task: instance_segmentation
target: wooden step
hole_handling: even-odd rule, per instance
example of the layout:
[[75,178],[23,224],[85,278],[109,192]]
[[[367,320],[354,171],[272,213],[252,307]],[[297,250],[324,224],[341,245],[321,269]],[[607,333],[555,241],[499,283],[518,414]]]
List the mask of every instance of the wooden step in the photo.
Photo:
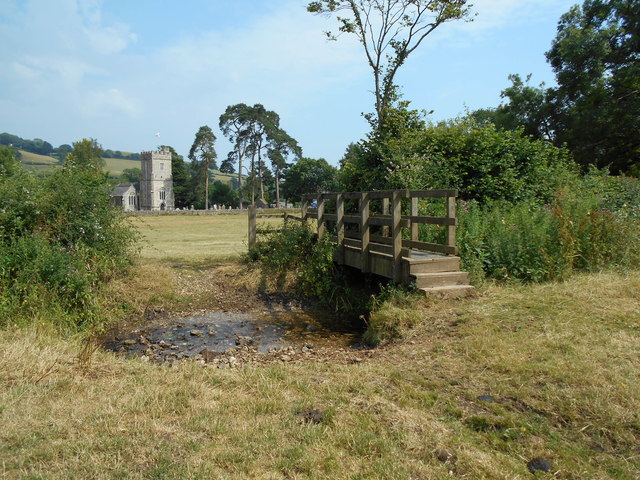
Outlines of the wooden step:
[[425,273],[419,273],[412,275],[415,279],[416,285],[419,288],[441,287],[446,286],[470,285],[467,272],[455,271],[453,272]]
[[446,286],[423,288],[418,289],[423,292],[426,296],[440,298],[459,298],[473,295],[475,292],[475,288],[470,285],[454,285],[450,286]]
[[451,272],[460,270],[460,258],[456,256],[432,256],[434,257],[419,259],[421,258],[407,258],[406,260],[409,264],[409,273],[412,275],[423,273]]

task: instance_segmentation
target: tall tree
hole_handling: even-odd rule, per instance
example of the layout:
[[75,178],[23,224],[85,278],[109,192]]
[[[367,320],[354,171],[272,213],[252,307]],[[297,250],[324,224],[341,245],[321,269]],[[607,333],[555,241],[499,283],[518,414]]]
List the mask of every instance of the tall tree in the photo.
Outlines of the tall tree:
[[219,126],[222,132],[234,146],[234,150],[230,153],[226,162],[237,161],[238,165],[239,208],[243,208],[242,170],[243,166],[243,162],[248,152],[251,139],[251,133],[253,121],[251,115],[251,108],[243,103],[228,106],[224,113],[220,117],[219,122]]
[[268,152],[268,156],[271,162],[274,174],[275,180],[276,207],[279,208],[280,204],[280,181],[282,173],[288,166],[288,158],[293,154],[297,160],[302,156],[302,150],[295,139],[294,139],[282,129],[280,128],[271,133],[270,140],[270,144]]
[[331,165],[324,159],[301,158],[298,162],[292,165],[284,174],[284,181],[282,187],[285,198],[293,200],[299,200],[304,193],[313,193],[331,190],[335,189],[337,177],[337,169]]
[[[442,24],[449,21],[467,17],[469,12],[468,0],[318,0],[308,3],[307,11],[317,14],[337,14],[339,33],[354,34],[363,46],[368,64],[373,71],[376,119],[370,119],[373,125],[381,125],[384,121],[384,110],[391,105],[394,94],[394,80],[398,71],[412,52],[416,50],[426,37]],[[324,32],[330,40],[335,40],[338,36],[330,32]]]
[[279,136],[281,131],[279,126],[280,118],[274,111],[266,110],[264,106],[260,104],[256,104],[252,109],[253,126],[252,143],[252,153],[257,156],[257,162],[254,167],[258,176],[260,191],[260,199],[264,204],[265,200],[264,176],[267,170],[264,159],[263,151],[268,151],[272,142],[275,137]]
[[102,148],[96,139],[86,139],[86,138],[78,142],[73,142],[73,151],[67,155],[65,166],[70,167],[74,167],[99,172],[103,170],[105,165],[105,161],[102,157]]
[[553,119],[553,108],[549,101],[553,90],[544,88],[544,83],[537,87],[529,86],[530,73],[523,82],[519,74],[513,74],[508,77],[513,84],[501,92],[501,97],[505,100],[496,108],[475,110],[470,116],[480,123],[492,123],[500,129],[514,130],[522,126],[524,134],[533,136],[535,138],[555,141],[556,134]]
[[556,117],[557,141],[567,143],[578,162],[584,165],[594,163],[600,167],[609,166],[614,174],[626,171],[640,164],[640,0],[585,0],[582,6],[573,6],[559,21],[557,35],[546,57],[555,71],[558,86],[553,93],[552,100]]
[[158,150],[167,149],[171,152],[172,173],[173,183],[174,199],[176,208],[186,208],[190,206],[194,199],[193,191],[191,188],[191,177],[190,172],[181,154],[180,156],[173,147],[165,145],[161,145]]
[[203,177],[205,189],[204,196],[204,202],[205,210],[209,209],[209,168],[217,168],[215,161],[217,155],[214,146],[216,138],[210,127],[205,125],[199,128],[192,145],[188,156],[192,161],[202,177]]
[[240,186],[240,202],[242,202],[242,175],[243,161],[246,157],[250,157],[249,175],[248,184],[251,190],[251,204],[255,203],[255,191],[258,187],[261,201],[265,201],[265,188],[264,175],[266,171],[265,159],[270,158],[268,152],[276,138],[284,139],[279,126],[280,119],[276,113],[266,109],[261,103],[250,106],[243,104],[236,104],[227,108],[220,118],[220,129],[224,134],[234,145],[234,150],[230,153],[226,163],[230,163],[234,160],[238,162],[238,179]]

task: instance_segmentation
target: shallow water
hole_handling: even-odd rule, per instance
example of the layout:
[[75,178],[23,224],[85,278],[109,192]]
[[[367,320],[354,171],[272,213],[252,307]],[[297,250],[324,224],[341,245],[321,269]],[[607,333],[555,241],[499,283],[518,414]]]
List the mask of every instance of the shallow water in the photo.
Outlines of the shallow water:
[[255,316],[249,314],[226,312],[214,312],[201,315],[175,319],[167,319],[160,324],[145,326],[129,332],[122,332],[106,340],[102,346],[108,349],[138,356],[146,355],[151,361],[175,360],[195,357],[205,351],[222,352],[239,347],[246,346],[262,354],[288,346],[319,345],[338,347],[347,347],[357,341],[357,334],[353,332],[340,332],[322,327],[316,315],[300,312],[270,312]]

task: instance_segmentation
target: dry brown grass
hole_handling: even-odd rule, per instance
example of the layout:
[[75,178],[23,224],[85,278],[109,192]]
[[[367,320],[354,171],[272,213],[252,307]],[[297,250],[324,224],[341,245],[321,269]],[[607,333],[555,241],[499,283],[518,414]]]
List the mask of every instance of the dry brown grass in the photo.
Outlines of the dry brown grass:
[[[577,277],[563,284],[488,287],[479,298],[459,301],[423,301],[412,304],[424,320],[401,342],[378,350],[367,360],[354,364],[299,363],[247,366],[237,370],[209,369],[186,363],[172,368],[160,367],[98,351],[90,363],[77,360],[83,344],[78,340],[65,340],[34,330],[0,332],[0,416],[0,470],[2,478],[145,479],[256,478],[533,479],[526,467],[527,460],[539,455],[551,461],[554,471],[541,478],[576,479],[637,479],[640,475],[640,384],[640,272],[625,276],[610,273]],[[315,407],[326,413],[321,424],[304,423],[295,413]],[[444,450],[456,459],[444,464],[437,458]],[[493,404],[477,400],[483,393],[495,397]]]

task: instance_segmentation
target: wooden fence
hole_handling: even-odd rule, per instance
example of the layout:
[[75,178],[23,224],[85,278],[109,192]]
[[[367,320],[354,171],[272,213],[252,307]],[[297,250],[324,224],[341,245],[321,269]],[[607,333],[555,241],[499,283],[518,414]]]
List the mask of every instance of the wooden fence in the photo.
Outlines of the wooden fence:
[[249,250],[255,246],[257,233],[257,218],[283,218],[285,224],[290,220],[301,222],[303,222],[302,218],[287,212],[274,214],[264,213],[256,207],[252,205],[248,205],[248,242]]
[[[323,236],[327,230],[327,223],[331,224],[334,241],[337,243],[336,262],[356,267],[367,273],[374,273],[385,276],[399,282],[408,281],[408,271],[402,259],[411,255],[411,251],[429,252],[442,255],[457,255],[457,250],[455,240],[457,223],[455,210],[457,190],[390,190],[382,191],[307,194],[302,196],[301,213],[300,217],[285,213],[273,216],[305,222],[311,219],[317,219],[317,232],[319,237]],[[419,225],[437,225],[446,227],[446,239],[443,244],[419,241]],[[447,215],[440,217],[419,215],[419,199],[438,199],[444,199]],[[255,208],[249,208],[249,247],[255,244],[257,212]],[[345,213],[345,202],[349,202],[350,210],[357,209],[357,213]],[[408,238],[403,239],[402,228],[408,229]],[[403,215],[403,200],[407,199],[404,209],[408,214]],[[372,202],[376,202],[376,208],[372,210]]]

